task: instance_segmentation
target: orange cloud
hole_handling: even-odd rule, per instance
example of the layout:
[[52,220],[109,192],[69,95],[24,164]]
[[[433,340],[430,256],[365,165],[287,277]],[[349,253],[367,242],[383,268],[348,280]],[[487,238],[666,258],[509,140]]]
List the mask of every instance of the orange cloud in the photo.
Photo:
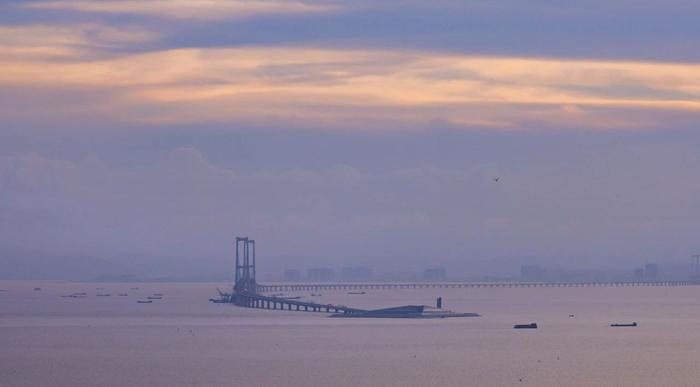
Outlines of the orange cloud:
[[[458,126],[497,127],[511,129],[541,123],[548,126],[606,128],[661,127],[668,117],[655,119],[628,114],[628,110],[683,112],[684,116],[700,114],[700,64],[599,61],[470,56],[427,52],[264,47],[245,48],[180,49],[86,60],[83,53],[60,58],[0,54],[0,84],[17,88],[64,90],[74,93],[98,91],[110,96],[110,107],[99,106],[100,111],[125,121],[168,123],[199,122],[235,122],[251,124],[287,124],[291,122],[306,126],[371,128],[422,125],[436,121]],[[52,42],[54,49],[73,47],[69,32],[65,38],[69,43]],[[81,108],[94,109],[89,104]]]
[[0,26],[0,59],[4,62],[15,60],[20,62],[26,59],[26,64],[31,67],[33,64],[44,63],[40,60],[58,59],[69,60],[73,63],[79,60],[87,60],[94,59],[101,49],[116,48],[137,43],[142,43],[155,40],[161,37],[157,33],[138,27],[129,27],[119,28],[87,23],[89,24],[65,25],[44,25]]
[[27,8],[42,9],[58,9],[84,12],[143,15],[181,19],[237,19],[268,14],[286,14],[326,12],[336,9],[332,5],[310,4],[296,1],[260,0],[151,0],[147,1],[135,0],[113,0],[109,1],[95,0],[57,0],[53,1],[32,2],[23,6]]

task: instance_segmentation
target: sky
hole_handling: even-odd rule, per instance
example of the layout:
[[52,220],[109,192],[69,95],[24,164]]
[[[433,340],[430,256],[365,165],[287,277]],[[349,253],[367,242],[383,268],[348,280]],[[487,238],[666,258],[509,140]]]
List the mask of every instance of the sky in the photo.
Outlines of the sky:
[[698,1],[581,0],[573,4],[557,1],[408,1],[114,0],[6,0],[0,3],[0,277],[85,279],[105,275],[211,279],[231,276],[235,236],[255,237],[262,276],[275,280],[285,268],[371,266],[376,273],[414,271],[444,266],[451,277],[517,275],[521,264],[586,270],[631,270],[646,263],[685,265],[700,248],[697,237],[700,214],[700,30]]

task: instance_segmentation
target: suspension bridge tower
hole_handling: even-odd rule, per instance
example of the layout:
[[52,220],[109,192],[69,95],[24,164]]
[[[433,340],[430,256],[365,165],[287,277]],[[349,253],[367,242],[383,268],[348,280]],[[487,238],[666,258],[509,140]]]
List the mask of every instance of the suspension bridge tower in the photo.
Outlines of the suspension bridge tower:
[[247,237],[236,237],[236,259],[235,282],[233,288],[234,294],[239,293],[257,293],[256,272],[255,241]]

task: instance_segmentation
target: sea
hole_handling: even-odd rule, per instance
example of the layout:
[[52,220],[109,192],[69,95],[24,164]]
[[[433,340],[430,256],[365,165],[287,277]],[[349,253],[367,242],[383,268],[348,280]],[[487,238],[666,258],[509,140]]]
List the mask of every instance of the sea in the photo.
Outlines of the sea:
[[[229,283],[94,283],[55,281],[0,281],[0,386],[17,387],[137,386],[160,387],[193,386],[287,386],[291,387],[428,386],[700,386],[700,286],[670,287],[506,288],[468,289],[407,289],[367,290],[365,294],[350,294],[346,291],[295,292],[283,293],[322,303],[340,304],[362,308],[378,308],[412,304],[434,305],[437,297],[443,297],[443,306],[456,312],[477,312],[482,317],[435,319],[386,319],[330,318],[324,313],[258,310],[208,302],[209,298],[218,297],[217,288],[230,289]],[[537,324],[539,329],[513,329],[513,324]],[[638,322],[638,327],[614,328],[609,324]],[[151,303],[137,303],[155,296]]]

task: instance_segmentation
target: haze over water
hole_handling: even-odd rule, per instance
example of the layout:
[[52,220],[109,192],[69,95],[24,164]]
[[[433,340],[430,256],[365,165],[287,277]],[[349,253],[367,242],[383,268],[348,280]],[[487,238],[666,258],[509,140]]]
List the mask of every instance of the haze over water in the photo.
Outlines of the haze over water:
[[[432,304],[439,295],[451,310],[480,312],[483,317],[421,320],[327,318],[325,313],[256,310],[205,302],[226,284],[204,283],[92,283],[0,281],[0,302],[0,386],[247,386],[514,386],[695,386],[700,378],[699,287],[559,288],[495,289],[432,289],[368,291],[366,295],[349,295],[344,291],[326,292],[312,300],[362,307],[381,307],[415,303]],[[151,304],[137,304],[136,300],[158,292],[165,296]],[[513,330],[512,324],[538,322],[538,330]],[[638,328],[609,328],[611,322],[639,322]],[[60,295],[87,292],[87,299],[64,298]],[[312,299],[307,292],[285,294]],[[110,293],[111,297],[95,297],[96,293]],[[129,293],[129,297],[118,297],[121,292]]]

